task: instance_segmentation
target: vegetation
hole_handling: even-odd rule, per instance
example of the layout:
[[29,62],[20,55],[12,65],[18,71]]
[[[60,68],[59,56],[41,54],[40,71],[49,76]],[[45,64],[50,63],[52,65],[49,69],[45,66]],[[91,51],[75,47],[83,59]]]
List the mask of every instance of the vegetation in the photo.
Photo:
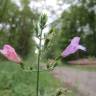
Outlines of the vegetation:
[[95,50],[96,48],[95,39],[96,41],[96,25],[95,27],[96,23],[96,7],[95,9],[96,4],[96,0],[81,0],[76,4],[71,5],[71,7],[63,12],[60,18],[52,23],[52,27],[49,33],[48,32],[48,37],[45,41],[45,53],[44,58],[45,56],[47,60],[49,58],[53,59],[59,56],[64,49],[74,36],[80,36],[81,40],[81,43],[83,43],[85,47],[86,45],[87,50],[88,51],[84,53],[80,51],[72,55],[71,55],[67,58],[68,60],[91,56],[96,56]]
[[[95,42],[96,40],[96,0],[80,0],[75,4],[71,3],[75,0],[63,0],[63,1],[71,4],[71,6],[66,10],[64,10],[60,17],[51,24],[49,33],[47,34],[43,34],[44,36],[45,42],[44,46],[38,45],[37,46],[35,40],[34,42],[34,37],[36,37],[40,40],[42,40],[43,39],[39,36],[43,37],[39,32],[44,29],[47,25],[46,24],[47,19],[46,15],[40,19],[39,17],[40,13],[35,10],[31,9],[29,6],[31,0],[20,0],[20,6],[16,4],[13,1],[15,0],[0,0],[0,47],[1,49],[4,44],[9,44],[13,46],[16,50],[17,54],[18,53],[23,60],[24,58],[25,68],[37,68],[37,57],[38,53],[36,54],[35,55],[36,47],[41,52],[42,50],[42,60],[45,64],[44,60],[52,59],[54,63],[54,61],[61,53],[64,49],[70,42],[73,37],[76,36],[80,36],[81,40],[81,43],[87,48],[87,52],[83,53],[81,51],[74,53],[76,54],[71,55],[67,58],[59,60],[55,63],[59,63],[62,64],[62,61],[88,57],[96,57],[96,50],[95,52],[96,46]],[[36,96],[36,86],[37,76],[36,72],[30,71],[26,72],[28,71],[21,70],[19,64],[15,64],[11,62],[7,61],[6,62],[4,57],[3,60],[1,54],[0,56],[0,96]],[[62,87],[65,88],[59,81],[54,78],[50,72],[46,71],[40,71],[40,80],[39,95],[42,96],[56,96],[57,90],[58,89]],[[71,88],[71,93],[66,93],[66,96],[74,96],[77,94]],[[41,24],[38,26],[38,22]],[[39,28],[37,27],[40,27],[40,31]],[[95,67],[94,70],[96,70]]]
[[21,5],[20,9],[19,6],[18,6],[13,2],[10,0],[5,1],[7,0],[0,0],[0,6],[1,4],[0,11],[0,25],[1,23],[0,32],[0,46],[2,46],[6,43],[11,44],[22,57],[27,57],[27,56],[30,52],[30,50],[33,50],[33,53],[31,54],[34,54],[35,47],[35,43],[33,39],[33,35],[34,33],[33,28],[34,30],[34,26],[33,22],[37,22],[36,21],[38,18],[38,13],[35,12],[31,10],[31,8],[27,5],[30,3],[29,0],[21,0]]
[[[20,70],[20,66],[17,64],[7,61],[0,61],[0,96],[36,96],[36,72],[32,72],[30,71],[31,72],[23,71],[21,68]],[[57,89],[61,88],[63,87],[60,82],[53,77],[50,73],[46,71],[42,71],[41,73],[40,71],[40,89],[39,87],[40,93],[41,95],[39,96],[55,96],[55,95],[57,91]],[[71,92],[67,93],[66,93],[67,95],[65,96],[75,96],[75,91],[70,89],[68,90]],[[26,62],[26,64],[32,64],[31,59],[24,62]]]

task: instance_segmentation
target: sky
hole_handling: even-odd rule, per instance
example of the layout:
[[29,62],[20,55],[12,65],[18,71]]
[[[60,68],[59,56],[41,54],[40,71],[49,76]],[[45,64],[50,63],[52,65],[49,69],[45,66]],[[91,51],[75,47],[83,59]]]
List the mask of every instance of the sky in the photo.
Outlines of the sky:
[[[46,13],[48,17],[48,24],[52,22],[58,18],[59,16],[60,18],[60,15],[63,11],[64,10],[66,9],[71,5],[63,3],[62,0],[35,0],[37,1],[33,0],[32,0],[30,4],[28,5],[33,9],[39,10],[37,11],[39,12]],[[20,7],[21,5],[19,1],[20,0],[11,0],[14,2]]]
[[[35,0],[34,1],[32,0],[30,4],[29,3],[30,8],[35,9],[39,12],[42,13],[40,12],[45,13],[46,13],[48,17],[47,25],[48,25],[61,16],[61,13],[66,9],[71,6],[69,5],[71,4],[66,4],[61,1],[63,0],[39,0],[39,3],[38,0],[35,1]],[[43,34],[48,32],[50,28],[51,27],[47,26],[43,31]],[[13,2],[15,2],[20,8],[21,5],[19,1],[20,0],[13,0]],[[34,36],[34,40],[35,40],[38,45],[39,43],[39,39],[35,37]],[[44,45],[44,40],[42,40],[42,45]],[[37,52],[39,50],[36,50],[36,54]]]
[[[41,0],[41,2],[39,1],[40,2],[34,1],[32,1],[29,6],[33,9],[37,9],[38,11],[39,12],[46,13],[48,17],[47,25],[48,24],[50,24],[51,23],[59,17],[60,17],[62,12],[70,6],[69,4],[65,4],[61,1],[63,0]],[[47,33],[49,31],[50,27],[48,25],[43,31],[43,33]],[[37,43],[39,43],[39,42],[38,38],[34,37],[34,38]],[[44,42],[42,39],[42,44],[43,46]]]
[[63,0],[41,0],[41,2],[39,1],[40,2],[34,1],[32,1],[29,6],[33,9],[37,9],[39,12],[46,13],[48,16],[48,23],[51,23],[52,22],[59,17],[63,10],[69,7],[69,4],[65,4],[61,1]]

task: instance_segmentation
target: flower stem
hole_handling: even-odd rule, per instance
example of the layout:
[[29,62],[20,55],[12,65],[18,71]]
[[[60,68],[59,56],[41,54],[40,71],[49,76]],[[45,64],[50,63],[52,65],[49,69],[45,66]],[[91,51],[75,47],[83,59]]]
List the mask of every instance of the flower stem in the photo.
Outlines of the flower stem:
[[38,59],[37,64],[38,62],[37,67],[37,85],[36,92],[36,96],[39,96],[39,80],[40,68],[40,62],[41,50],[41,41],[42,33],[42,29],[41,31],[40,37],[39,48]]

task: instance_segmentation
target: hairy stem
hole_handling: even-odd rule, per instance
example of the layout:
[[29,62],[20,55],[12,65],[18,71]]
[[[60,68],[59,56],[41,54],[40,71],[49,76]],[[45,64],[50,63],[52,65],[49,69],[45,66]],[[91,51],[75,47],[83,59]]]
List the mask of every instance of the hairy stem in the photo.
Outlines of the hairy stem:
[[42,29],[41,31],[40,38],[39,47],[38,60],[37,64],[38,62],[37,67],[37,85],[36,92],[36,96],[39,96],[39,79],[40,67],[40,62],[41,50],[41,41],[42,33]]

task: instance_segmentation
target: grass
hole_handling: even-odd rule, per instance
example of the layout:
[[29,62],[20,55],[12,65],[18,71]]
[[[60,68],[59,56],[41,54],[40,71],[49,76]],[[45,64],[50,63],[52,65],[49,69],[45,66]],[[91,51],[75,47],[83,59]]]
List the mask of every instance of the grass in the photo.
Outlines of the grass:
[[[36,96],[36,72],[28,72],[22,71],[22,70],[19,65],[16,64],[8,61],[1,61],[0,64],[0,96]],[[40,72],[40,93],[41,95],[39,96],[56,96],[55,94],[57,89],[62,87],[62,84],[57,80],[48,72]],[[67,95],[65,96],[75,96],[75,94],[71,89],[71,93],[67,93]],[[33,62],[30,61],[26,61],[26,64],[30,64]],[[29,65],[25,65],[27,66]]]

